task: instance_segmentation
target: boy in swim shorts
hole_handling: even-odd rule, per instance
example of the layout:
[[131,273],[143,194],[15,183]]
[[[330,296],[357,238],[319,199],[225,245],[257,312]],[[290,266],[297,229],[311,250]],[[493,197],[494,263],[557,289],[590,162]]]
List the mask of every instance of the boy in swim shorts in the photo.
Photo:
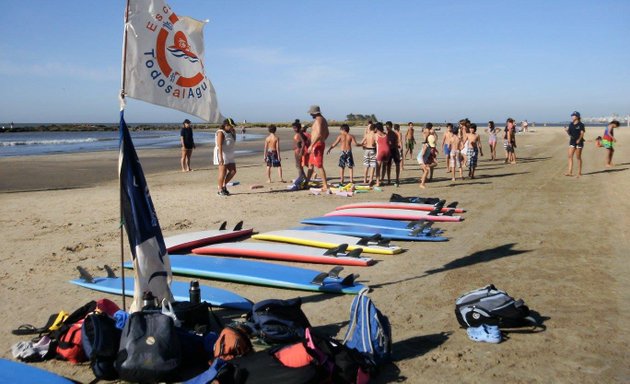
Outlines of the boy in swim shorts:
[[604,132],[603,137],[601,141],[602,146],[606,149],[607,153],[606,158],[606,166],[609,167],[613,166],[612,159],[614,152],[614,143],[616,143],[616,139],[614,136],[614,129],[619,127],[620,125],[619,121],[613,119],[608,125]]
[[462,164],[460,151],[462,146],[462,141],[458,135],[454,134],[450,138],[449,144],[450,158],[450,163],[452,174],[452,181],[455,181],[455,175],[456,167],[458,167],[460,176],[462,180],[464,179],[463,174]]
[[278,172],[281,182],[284,182],[282,174],[282,170],[280,158],[280,141],[278,137],[275,133],[278,128],[273,124],[268,127],[269,134],[265,141],[264,151],[263,158],[266,163],[267,167],[267,173],[268,183],[272,183],[271,176],[271,167],[278,168]]
[[364,158],[363,163],[365,167],[364,179],[363,182],[368,183],[367,175],[370,171],[369,185],[373,184],[377,164],[376,159],[376,140],[375,136],[376,128],[373,123],[370,127],[368,132],[365,136],[361,144],[364,149]]
[[480,136],[477,132],[477,125],[473,123],[470,126],[468,135],[466,133],[468,143],[469,143],[467,151],[467,158],[468,160],[467,165],[469,169],[469,177],[474,180],[475,176],[474,176],[477,164],[479,154],[483,157],[483,153],[481,145]]
[[450,156],[450,147],[449,143],[450,139],[453,134],[453,124],[451,123],[447,123],[445,133],[443,137],[442,146],[445,155],[445,159],[447,166],[447,173],[451,173]]
[[341,147],[341,152],[338,164],[340,168],[340,183],[344,185],[345,170],[346,166],[349,170],[350,176],[350,183],[354,183],[353,174],[354,161],[351,149],[353,142],[355,146],[359,145],[353,135],[349,134],[349,127],[347,124],[343,124],[340,128],[340,134],[328,150],[327,154],[340,143]]

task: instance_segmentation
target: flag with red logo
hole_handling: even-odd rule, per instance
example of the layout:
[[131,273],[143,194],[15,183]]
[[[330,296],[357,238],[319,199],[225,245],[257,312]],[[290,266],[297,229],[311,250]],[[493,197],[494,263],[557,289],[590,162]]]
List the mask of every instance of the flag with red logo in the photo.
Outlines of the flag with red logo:
[[215,90],[212,84],[205,74],[204,63],[203,27],[205,23],[185,16],[178,16],[163,0],[130,0],[128,7],[124,61],[124,81],[123,88],[126,96],[182,111],[199,117],[208,122],[218,122],[223,119],[219,111]]

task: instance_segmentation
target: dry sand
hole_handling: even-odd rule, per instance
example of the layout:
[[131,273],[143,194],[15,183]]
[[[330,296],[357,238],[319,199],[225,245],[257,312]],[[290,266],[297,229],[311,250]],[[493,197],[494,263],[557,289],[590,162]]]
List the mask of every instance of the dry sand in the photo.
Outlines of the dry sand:
[[[629,334],[630,303],[628,249],[630,166],[630,132],[620,128],[615,168],[604,168],[604,149],[596,148],[592,140],[598,132],[587,130],[589,140],[584,152],[585,165],[583,178],[564,177],[568,137],[560,128],[539,128],[535,133],[518,135],[518,165],[489,162],[485,138],[486,157],[480,159],[477,179],[453,182],[446,179],[443,159],[436,173],[436,180],[421,192],[417,186],[418,168],[414,161],[403,174],[403,185],[348,198],[333,196],[314,196],[305,191],[286,193],[282,183],[266,184],[261,154],[239,159],[236,179],[242,182],[228,199],[215,196],[216,168],[210,165],[211,148],[200,148],[193,154],[194,173],[179,173],[179,149],[139,151],[164,234],[215,228],[220,222],[243,220],[260,232],[297,226],[301,218],[321,215],[344,203],[388,199],[392,192],[408,195],[435,196],[458,202],[467,210],[465,222],[441,224],[451,241],[444,243],[400,243],[408,251],[400,255],[376,257],[382,261],[372,267],[346,267],[374,289],[371,297],[392,322],[395,363],[385,368],[376,382],[505,383],[605,383],[630,381]],[[2,357],[10,358],[10,345],[24,338],[12,336],[9,331],[22,323],[43,324],[50,314],[62,309],[69,311],[101,295],[66,283],[75,276],[79,264],[98,275],[102,264],[119,264],[119,226],[115,152],[100,153],[0,159],[1,278],[0,328]],[[523,297],[529,306],[546,318],[547,331],[536,333],[510,333],[508,339],[499,345],[472,343],[458,324],[453,313],[453,302],[459,294],[492,282],[516,297]],[[303,296],[303,309],[313,324],[334,335],[343,336],[352,297],[309,293],[218,282],[204,282],[237,292],[253,300]],[[94,379],[88,365],[51,361],[36,365],[85,383]],[[330,178],[338,177],[337,150],[325,160]],[[283,151],[286,180],[296,176],[288,150]],[[265,189],[249,190],[251,184],[265,184]],[[355,149],[355,159],[360,163],[361,151]],[[301,265],[326,271],[325,266]]]

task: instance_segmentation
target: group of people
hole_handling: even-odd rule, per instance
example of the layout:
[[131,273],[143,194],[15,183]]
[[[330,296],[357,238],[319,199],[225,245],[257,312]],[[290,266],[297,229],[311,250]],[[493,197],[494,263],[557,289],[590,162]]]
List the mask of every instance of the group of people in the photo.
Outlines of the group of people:
[[[401,134],[400,126],[389,121],[385,123],[369,121],[360,142],[350,132],[350,127],[346,124],[341,125],[339,134],[326,151],[326,141],[330,135],[328,123],[322,114],[319,106],[315,105],[308,110],[313,120],[310,134],[297,118],[293,123],[293,150],[295,165],[298,175],[294,184],[298,187],[306,187],[315,175],[322,180],[322,192],[329,191],[323,156],[338,146],[341,151],[338,164],[340,171],[340,183],[344,184],[346,180],[345,169],[349,169],[349,182],[354,183],[354,161],[352,146],[362,146],[364,171],[362,183],[378,186],[391,183],[392,167],[395,171],[394,185],[398,187],[405,160],[413,160],[416,143],[414,123],[409,122],[405,136]],[[463,118],[456,127],[452,123],[447,123],[441,144],[448,174],[454,182],[457,174],[464,180],[463,166],[468,167],[468,177],[474,180],[479,156],[483,156],[483,149],[477,125]],[[218,166],[218,196],[229,196],[228,185],[236,173],[234,146],[236,140],[235,121],[227,118],[215,133],[214,164]],[[426,123],[421,132],[421,142],[416,159],[421,168],[420,188],[426,188],[426,183],[433,179],[433,172],[438,163],[438,135],[432,123]],[[497,127],[493,121],[489,121],[486,129],[491,161],[498,160],[496,150],[498,139],[502,135],[506,164],[516,164],[516,124],[513,118],[508,118],[503,129]],[[578,166],[577,177],[582,175],[582,155],[585,128],[578,111],[571,113],[572,121],[566,129],[570,138],[567,176],[573,176],[573,158],[577,159]],[[263,151],[263,158],[267,168],[267,181],[271,183],[271,168],[277,168],[280,181],[284,182],[281,164],[280,140],[276,133],[277,127],[270,124]],[[195,146],[189,119],[185,120],[180,134],[182,149],[181,167],[184,172],[190,171],[190,157]],[[607,149],[606,165],[611,167],[615,141],[614,129],[620,126],[618,121],[612,121],[605,130],[604,136],[597,139],[597,144]]]

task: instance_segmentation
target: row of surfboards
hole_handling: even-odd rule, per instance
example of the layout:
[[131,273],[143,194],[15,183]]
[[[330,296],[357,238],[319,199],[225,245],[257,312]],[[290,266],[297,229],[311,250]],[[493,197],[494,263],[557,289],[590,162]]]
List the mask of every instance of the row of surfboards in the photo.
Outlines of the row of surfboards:
[[[219,229],[171,236],[164,238],[173,274],[282,288],[332,293],[356,294],[366,286],[356,281],[358,275],[351,274],[342,276],[343,266],[371,266],[377,261],[364,254],[391,255],[404,251],[401,247],[391,244],[389,240],[424,241],[447,241],[441,230],[432,228],[433,222],[462,221],[461,217],[453,214],[465,212],[454,203],[446,206],[444,201],[433,198],[404,198],[393,194],[390,202],[375,202],[344,205],[323,216],[302,220],[303,224],[313,225],[257,234],[253,238],[270,242],[227,242],[236,239],[252,235],[254,228],[243,228],[242,221],[232,229],[227,229],[227,223],[223,223]],[[123,281],[106,265],[107,277],[94,277],[79,266],[80,278],[69,282],[83,287],[112,294],[123,294]],[[250,310],[252,302],[235,293],[215,287],[201,286],[202,299],[215,306],[244,310]],[[327,271],[308,269],[246,259],[240,257],[335,265]],[[188,287],[187,283],[174,281],[171,288],[176,300],[188,300]],[[125,295],[133,296],[133,278],[125,278]],[[191,250],[193,254],[175,254]],[[124,268],[132,268],[131,263],[125,263]]]

